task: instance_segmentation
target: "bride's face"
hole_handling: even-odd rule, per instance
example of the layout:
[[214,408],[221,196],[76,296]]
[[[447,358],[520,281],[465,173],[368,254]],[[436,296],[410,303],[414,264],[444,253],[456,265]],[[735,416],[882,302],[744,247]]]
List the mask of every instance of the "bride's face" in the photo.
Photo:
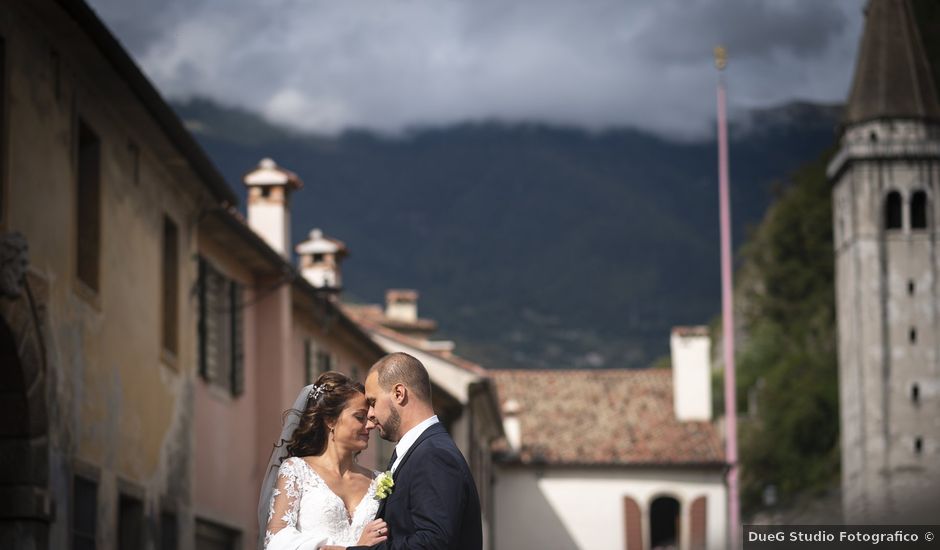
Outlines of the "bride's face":
[[367,449],[370,432],[374,426],[368,420],[368,407],[365,395],[357,393],[349,399],[336,421],[332,438],[333,442],[357,450]]

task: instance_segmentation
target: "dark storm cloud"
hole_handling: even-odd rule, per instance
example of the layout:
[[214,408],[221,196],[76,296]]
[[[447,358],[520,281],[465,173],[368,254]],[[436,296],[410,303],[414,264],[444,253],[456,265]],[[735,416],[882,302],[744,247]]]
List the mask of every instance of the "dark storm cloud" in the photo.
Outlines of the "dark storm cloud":
[[[668,62],[690,62],[700,58],[702,49],[710,44],[723,44],[739,58],[764,58],[779,53],[788,53],[809,63],[813,56],[823,54],[833,41],[843,33],[849,23],[849,16],[836,2],[737,0],[732,2],[716,0],[662,0],[656,3],[656,15],[638,32],[638,42],[647,44],[654,56]],[[667,32],[672,28],[679,32]]]
[[862,20],[862,1],[764,0],[218,0],[90,0],[93,5],[164,93],[173,96],[204,95],[262,112],[273,120],[328,133],[355,125],[393,132],[411,125],[443,124],[466,119],[497,118],[512,120],[534,119],[597,128],[627,124],[675,136],[695,136],[710,131],[715,77],[710,51],[717,42],[727,44],[731,55],[728,78],[733,106],[770,105],[796,98],[840,102],[846,94]]

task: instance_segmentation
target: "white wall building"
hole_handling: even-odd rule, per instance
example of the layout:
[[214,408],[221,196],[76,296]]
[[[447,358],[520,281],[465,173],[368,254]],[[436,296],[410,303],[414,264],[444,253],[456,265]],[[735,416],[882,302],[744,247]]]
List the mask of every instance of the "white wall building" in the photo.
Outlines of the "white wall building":
[[[673,369],[491,371],[498,387],[508,441],[496,456],[494,548],[498,550],[537,549],[725,549],[727,540],[725,465],[720,437],[711,422],[711,407],[701,407],[701,395],[709,387],[709,344],[702,328],[676,329],[673,334]],[[679,421],[675,411],[691,412],[694,420]],[[704,383],[697,394],[691,386]]]

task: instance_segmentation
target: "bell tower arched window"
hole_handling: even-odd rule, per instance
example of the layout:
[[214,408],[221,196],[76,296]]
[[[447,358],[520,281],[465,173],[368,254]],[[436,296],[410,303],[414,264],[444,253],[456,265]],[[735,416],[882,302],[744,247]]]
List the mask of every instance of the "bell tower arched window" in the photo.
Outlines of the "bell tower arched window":
[[927,198],[926,191],[915,191],[912,196],[910,209],[911,217],[911,229],[926,229],[928,225],[927,214]]
[[885,229],[900,229],[902,226],[902,201],[900,193],[896,191],[891,191],[886,197],[884,214],[885,216]]

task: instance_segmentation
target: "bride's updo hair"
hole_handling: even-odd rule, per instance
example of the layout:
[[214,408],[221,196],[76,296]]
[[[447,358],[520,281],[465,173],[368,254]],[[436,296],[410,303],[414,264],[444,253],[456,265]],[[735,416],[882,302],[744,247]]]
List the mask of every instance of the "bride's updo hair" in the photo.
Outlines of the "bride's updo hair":
[[335,423],[349,400],[357,393],[364,394],[364,386],[339,372],[329,371],[318,377],[308,397],[305,409],[300,411],[301,419],[290,440],[286,442],[288,457],[319,455],[325,451],[331,423]]

